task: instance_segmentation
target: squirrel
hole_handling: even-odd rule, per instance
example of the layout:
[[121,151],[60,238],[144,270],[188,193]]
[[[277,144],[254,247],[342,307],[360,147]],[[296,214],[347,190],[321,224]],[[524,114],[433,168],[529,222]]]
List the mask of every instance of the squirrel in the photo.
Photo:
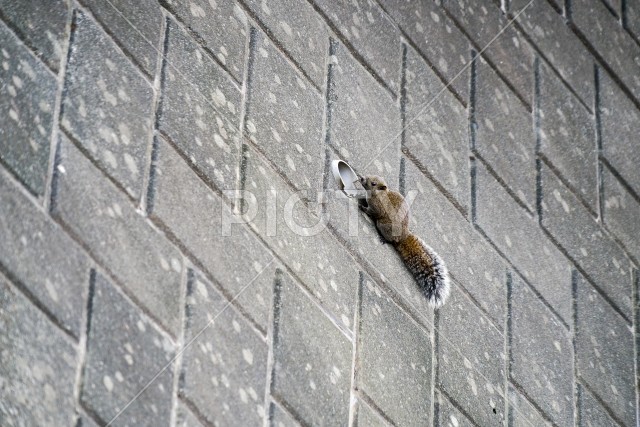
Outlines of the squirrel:
[[408,269],[414,277],[420,289],[432,307],[439,308],[445,303],[450,291],[450,281],[448,271],[443,261],[435,251],[409,230],[409,206],[402,195],[395,191],[389,190],[384,179],[377,176],[360,177],[360,181],[367,192],[366,205],[361,203],[361,207],[375,223],[376,227],[385,241],[391,243],[395,248]]

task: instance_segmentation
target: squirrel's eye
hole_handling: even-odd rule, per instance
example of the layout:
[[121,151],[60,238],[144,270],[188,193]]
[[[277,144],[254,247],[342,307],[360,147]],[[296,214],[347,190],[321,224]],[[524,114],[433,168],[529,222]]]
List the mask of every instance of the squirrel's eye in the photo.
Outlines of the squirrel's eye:
[[378,184],[376,182],[372,182],[372,186],[376,186]]

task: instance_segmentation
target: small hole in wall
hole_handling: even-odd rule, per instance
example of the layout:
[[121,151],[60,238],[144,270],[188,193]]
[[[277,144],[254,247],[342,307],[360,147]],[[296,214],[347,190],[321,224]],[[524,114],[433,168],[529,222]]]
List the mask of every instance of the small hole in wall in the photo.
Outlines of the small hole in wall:
[[493,408],[493,413],[496,414],[497,413],[496,408]]

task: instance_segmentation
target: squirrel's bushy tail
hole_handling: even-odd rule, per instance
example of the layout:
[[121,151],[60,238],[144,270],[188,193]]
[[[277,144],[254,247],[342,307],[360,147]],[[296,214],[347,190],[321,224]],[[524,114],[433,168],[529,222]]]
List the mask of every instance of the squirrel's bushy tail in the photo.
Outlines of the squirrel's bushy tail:
[[450,290],[449,275],[445,264],[432,248],[425,244],[420,238],[413,234],[409,234],[406,238],[395,244],[396,249],[407,267],[413,275],[421,291],[427,298],[431,307],[438,308],[444,304],[449,294]]

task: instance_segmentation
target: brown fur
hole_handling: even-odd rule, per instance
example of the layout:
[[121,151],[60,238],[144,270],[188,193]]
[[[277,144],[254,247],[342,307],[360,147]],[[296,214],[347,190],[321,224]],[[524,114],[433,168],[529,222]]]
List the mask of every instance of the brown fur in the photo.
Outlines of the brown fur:
[[375,223],[377,228],[385,241],[392,243],[408,269],[413,275],[420,289],[433,307],[438,308],[446,301],[450,290],[449,279],[447,269],[440,257],[426,244],[409,230],[409,207],[403,196],[399,193],[388,189],[386,183],[383,178],[376,176],[361,177],[361,182],[367,191],[367,206],[365,210]]

